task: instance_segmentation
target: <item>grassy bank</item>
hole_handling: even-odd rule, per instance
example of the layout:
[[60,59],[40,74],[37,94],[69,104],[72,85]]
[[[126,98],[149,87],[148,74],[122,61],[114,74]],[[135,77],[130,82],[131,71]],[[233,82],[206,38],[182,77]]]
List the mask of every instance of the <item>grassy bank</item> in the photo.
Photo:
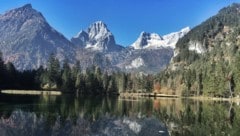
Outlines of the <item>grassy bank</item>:
[[175,95],[164,94],[152,93],[120,93],[120,96],[123,97],[164,97],[177,98],[181,96]]
[[196,100],[207,101],[209,100],[214,101],[229,101],[232,102],[230,101],[235,102],[240,102],[240,98],[238,97],[229,98],[217,97],[202,96],[194,96],[192,97],[185,97],[187,98]]
[[202,96],[197,96],[185,97],[178,95],[161,94],[155,93],[120,93],[120,97],[124,98],[139,97],[144,97],[161,98],[177,98],[190,99],[204,101],[226,101],[240,103],[240,97],[227,98],[219,97]]
[[28,95],[60,95],[63,93],[59,91],[50,91],[36,90],[1,90],[1,93],[8,94],[13,94]]

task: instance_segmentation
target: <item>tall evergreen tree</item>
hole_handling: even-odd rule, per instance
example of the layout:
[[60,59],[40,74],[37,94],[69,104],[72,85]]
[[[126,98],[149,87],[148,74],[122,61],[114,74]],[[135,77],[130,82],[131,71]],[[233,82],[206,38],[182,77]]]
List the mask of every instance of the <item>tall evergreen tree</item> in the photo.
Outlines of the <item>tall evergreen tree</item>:
[[0,51],[0,89],[4,87],[5,73],[5,68],[2,54]]
[[48,62],[48,76],[50,84],[50,87],[56,86],[54,87],[59,88],[61,85],[61,71],[60,64],[58,59],[56,59],[54,54],[51,54]]
[[72,74],[71,72],[72,76],[72,78],[75,82],[77,80],[77,76],[81,73],[81,70],[80,61],[76,61],[76,62],[72,69]]
[[75,86],[74,82],[72,78],[71,72],[71,68],[70,68],[68,60],[65,60],[63,65],[62,80],[62,87],[61,87],[63,91],[69,92],[74,90]]

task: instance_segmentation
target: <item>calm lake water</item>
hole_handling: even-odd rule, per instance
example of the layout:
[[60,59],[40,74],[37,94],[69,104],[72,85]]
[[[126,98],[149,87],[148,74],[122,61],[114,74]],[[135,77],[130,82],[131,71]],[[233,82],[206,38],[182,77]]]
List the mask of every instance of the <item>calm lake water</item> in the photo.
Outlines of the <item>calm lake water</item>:
[[176,136],[189,136],[194,135],[198,136],[213,135],[219,136],[230,135],[240,136],[240,107],[237,103],[209,101],[201,101],[186,99],[159,99],[137,98],[125,99],[117,97],[103,97],[97,96],[88,97],[84,96],[76,97],[70,95],[54,96],[33,96],[11,95],[6,95],[0,94],[0,136],[46,136],[50,135],[57,136],[66,136],[70,135],[75,136],[95,135],[100,136],[128,136],[136,135],[147,136]]

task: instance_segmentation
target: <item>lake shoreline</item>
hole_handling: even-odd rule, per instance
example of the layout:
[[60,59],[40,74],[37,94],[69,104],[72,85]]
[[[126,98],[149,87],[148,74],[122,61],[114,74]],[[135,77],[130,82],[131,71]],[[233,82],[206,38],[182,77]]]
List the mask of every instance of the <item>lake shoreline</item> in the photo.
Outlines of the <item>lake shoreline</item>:
[[165,94],[151,93],[131,93],[125,92],[127,93],[119,93],[119,96],[124,97],[165,97],[174,98],[178,98],[182,96],[174,95]]
[[143,97],[148,98],[146,97],[153,98],[157,98],[155,99],[162,98],[173,98],[190,99],[197,100],[206,101],[210,100],[211,101],[227,101],[232,102],[230,101],[236,102],[240,102],[240,97],[226,98],[218,97],[202,96],[194,96],[186,97],[178,95],[171,95],[165,94],[149,93],[120,93],[119,96],[122,97],[128,98],[131,97]]
[[217,97],[202,96],[193,96],[191,97],[183,97],[186,98],[196,100],[206,101],[210,100],[211,101],[221,101],[236,102],[240,102],[240,98],[238,97],[229,98]]
[[[117,97],[118,96],[119,96],[123,98],[129,98],[133,97],[133,98],[137,97],[150,98],[174,98],[189,99],[205,101],[211,100],[209,101],[227,101],[240,102],[240,98],[239,97],[227,98],[218,97],[200,96],[193,96],[187,97],[176,95],[163,94],[153,93],[130,93],[126,92],[128,93],[118,93]],[[1,93],[4,94],[21,95],[60,95],[64,94],[60,91],[42,90],[18,90],[11,89],[7,90],[0,90]]]
[[0,90],[1,93],[5,94],[9,94],[22,95],[62,95],[62,92],[60,91],[53,91],[39,90]]

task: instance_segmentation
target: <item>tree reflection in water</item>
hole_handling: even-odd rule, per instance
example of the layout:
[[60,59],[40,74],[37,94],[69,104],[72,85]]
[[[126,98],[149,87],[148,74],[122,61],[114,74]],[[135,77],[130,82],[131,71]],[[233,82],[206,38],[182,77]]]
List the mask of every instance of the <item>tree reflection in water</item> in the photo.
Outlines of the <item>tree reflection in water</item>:
[[[116,98],[100,97],[81,97],[77,98],[70,95],[58,96],[20,96],[16,97],[16,96],[5,95],[1,102],[0,107],[1,114],[0,125],[0,131],[2,135],[16,135],[20,136],[35,135],[74,135],[107,135],[111,136],[116,135],[163,135],[167,136],[168,132],[163,123],[149,112],[152,109],[151,100],[143,101],[127,101]],[[7,97],[11,98],[11,103],[9,103]]]
[[1,135],[11,136],[14,135],[23,136],[30,135],[110,135],[108,136],[117,135],[158,135],[180,135],[184,136],[199,135],[238,135],[240,132],[239,128],[240,116],[240,109],[238,105],[232,102],[202,101],[186,99],[169,99],[163,98],[159,99],[137,98],[123,98],[117,97],[113,98],[98,96],[93,97],[79,96],[78,98],[70,95],[54,96],[26,96],[4,95],[0,94],[0,129]]

